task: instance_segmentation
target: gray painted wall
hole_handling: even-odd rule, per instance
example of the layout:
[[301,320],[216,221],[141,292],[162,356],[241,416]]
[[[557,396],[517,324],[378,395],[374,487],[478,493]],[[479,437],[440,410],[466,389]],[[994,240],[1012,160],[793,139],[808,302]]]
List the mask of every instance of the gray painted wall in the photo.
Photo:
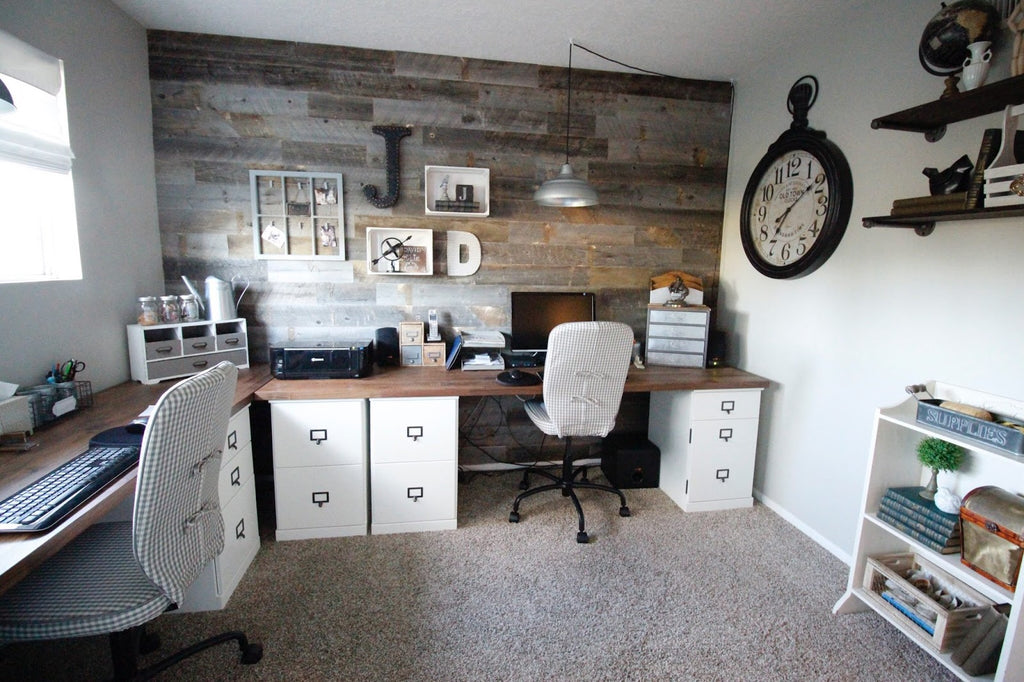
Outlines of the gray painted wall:
[[0,0],[2,29],[64,61],[71,145],[76,156],[73,169],[83,271],[82,281],[0,285],[0,380],[29,385],[40,383],[53,362],[73,356],[87,363],[87,370],[77,378],[92,381],[94,391],[125,381],[129,376],[125,324],[133,320],[136,296],[163,292],[163,277],[157,221],[146,37],[141,27],[106,0],[51,0],[32,2]]

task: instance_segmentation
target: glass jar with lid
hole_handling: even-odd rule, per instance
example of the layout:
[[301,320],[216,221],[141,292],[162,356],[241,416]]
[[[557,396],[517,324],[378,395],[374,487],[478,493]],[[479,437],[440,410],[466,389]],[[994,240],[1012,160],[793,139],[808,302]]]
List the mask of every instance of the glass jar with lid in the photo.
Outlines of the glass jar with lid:
[[182,322],[194,322],[200,320],[199,304],[198,297],[193,294],[180,295],[180,310]]
[[175,323],[180,321],[180,310],[177,295],[160,296],[160,320],[164,323]]
[[158,307],[156,297],[150,296],[138,297],[139,308],[137,320],[139,325],[154,325],[160,322]]

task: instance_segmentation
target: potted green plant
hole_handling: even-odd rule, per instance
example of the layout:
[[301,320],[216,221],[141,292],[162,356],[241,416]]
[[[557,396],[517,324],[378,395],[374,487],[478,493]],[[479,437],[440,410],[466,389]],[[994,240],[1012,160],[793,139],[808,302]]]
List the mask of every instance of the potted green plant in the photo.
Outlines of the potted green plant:
[[959,468],[965,456],[964,450],[959,446],[935,437],[929,437],[921,440],[917,447],[917,455],[920,462],[931,469],[931,476],[927,485],[919,494],[922,498],[933,500],[937,491],[937,476],[939,471],[953,471]]

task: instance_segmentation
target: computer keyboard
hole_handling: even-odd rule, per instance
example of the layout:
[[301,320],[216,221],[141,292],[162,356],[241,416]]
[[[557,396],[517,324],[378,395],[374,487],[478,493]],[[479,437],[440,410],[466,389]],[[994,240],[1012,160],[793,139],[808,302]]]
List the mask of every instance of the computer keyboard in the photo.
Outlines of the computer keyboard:
[[36,532],[50,529],[105,486],[137,463],[139,456],[139,448],[134,446],[112,447],[93,446],[66,463],[0,502],[0,532]]

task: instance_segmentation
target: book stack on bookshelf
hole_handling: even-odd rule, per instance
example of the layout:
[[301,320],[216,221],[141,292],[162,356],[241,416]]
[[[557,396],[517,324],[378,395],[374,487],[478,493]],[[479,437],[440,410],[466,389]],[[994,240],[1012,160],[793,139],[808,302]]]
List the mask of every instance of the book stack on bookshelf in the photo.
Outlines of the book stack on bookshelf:
[[890,215],[897,216],[962,211],[967,208],[967,191],[944,195],[940,195],[916,197],[894,200]]
[[923,490],[922,486],[889,488],[883,496],[877,515],[879,519],[901,531],[932,550],[944,554],[959,553],[961,545],[959,514],[942,512],[930,500],[920,497],[919,492]]

